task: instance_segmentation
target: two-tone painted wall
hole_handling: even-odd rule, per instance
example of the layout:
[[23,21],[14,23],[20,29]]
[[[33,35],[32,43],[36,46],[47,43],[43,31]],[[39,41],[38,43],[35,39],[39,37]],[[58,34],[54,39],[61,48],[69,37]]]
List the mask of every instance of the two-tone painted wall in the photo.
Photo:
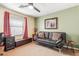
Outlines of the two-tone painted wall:
[[[74,7],[60,11],[54,13],[44,16],[37,18],[36,23],[37,26],[36,26],[38,29],[38,31],[44,31],[55,32],[53,31],[62,32],[66,32],[67,34],[67,39],[69,40],[73,40],[75,43],[75,47],[79,47],[79,6],[76,6]],[[58,17],[58,29],[45,29],[44,26],[44,20],[48,18],[53,18],[54,17]],[[53,10],[52,9],[52,11],[53,11]]]

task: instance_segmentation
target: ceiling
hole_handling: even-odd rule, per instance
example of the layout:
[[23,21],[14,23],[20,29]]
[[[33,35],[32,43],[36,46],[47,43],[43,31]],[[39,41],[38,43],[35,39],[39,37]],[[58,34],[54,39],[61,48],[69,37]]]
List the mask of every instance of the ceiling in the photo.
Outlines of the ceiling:
[[27,5],[27,3],[3,3],[0,5],[2,5],[8,8],[16,11],[24,14],[36,17],[44,16],[45,15],[53,13],[57,11],[58,11],[72,7],[77,6],[75,5],[79,5],[76,3],[34,3],[34,6],[38,8],[40,11],[40,13],[33,9],[31,9],[27,7],[23,8],[19,8],[20,5]]

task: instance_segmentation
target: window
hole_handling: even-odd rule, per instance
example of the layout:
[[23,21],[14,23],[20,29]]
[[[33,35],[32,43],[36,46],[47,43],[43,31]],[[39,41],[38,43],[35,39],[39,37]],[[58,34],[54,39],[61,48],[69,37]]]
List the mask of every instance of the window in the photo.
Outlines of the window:
[[10,24],[11,34],[12,36],[19,35],[23,35],[24,23],[24,18],[16,15],[11,15],[10,18]]

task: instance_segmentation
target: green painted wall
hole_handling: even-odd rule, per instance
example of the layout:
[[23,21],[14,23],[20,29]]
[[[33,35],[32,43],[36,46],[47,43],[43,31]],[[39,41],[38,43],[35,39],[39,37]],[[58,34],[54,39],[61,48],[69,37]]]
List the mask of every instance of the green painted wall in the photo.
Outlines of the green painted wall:
[[[67,38],[68,40],[72,40],[75,41],[75,47],[79,47],[79,6],[75,6],[77,7],[74,7],[60,11],[53,13],[49,15],[44,16],[37,18],[36,22],[36,26],[38,29],[38,31],[48,31],[52,32],[56,31],[60,32],[58,31],[62,32],[66,32],[67,34]],[[58,17],[58,29],[45,29],[44,26],[44,19],[50,18],[54,18],[52,17]]]

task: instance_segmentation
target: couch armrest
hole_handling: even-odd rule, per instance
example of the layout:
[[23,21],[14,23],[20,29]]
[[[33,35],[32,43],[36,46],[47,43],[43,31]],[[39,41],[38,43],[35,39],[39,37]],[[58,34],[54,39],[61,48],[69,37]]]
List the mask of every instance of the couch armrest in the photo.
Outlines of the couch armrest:
[[56,41],[56,44],[61,43],[62,40],[60,39]]
[[58,48],[59,48],[63,47],[64,43],[62,39],[61,41],[57,42],[56,45]]

